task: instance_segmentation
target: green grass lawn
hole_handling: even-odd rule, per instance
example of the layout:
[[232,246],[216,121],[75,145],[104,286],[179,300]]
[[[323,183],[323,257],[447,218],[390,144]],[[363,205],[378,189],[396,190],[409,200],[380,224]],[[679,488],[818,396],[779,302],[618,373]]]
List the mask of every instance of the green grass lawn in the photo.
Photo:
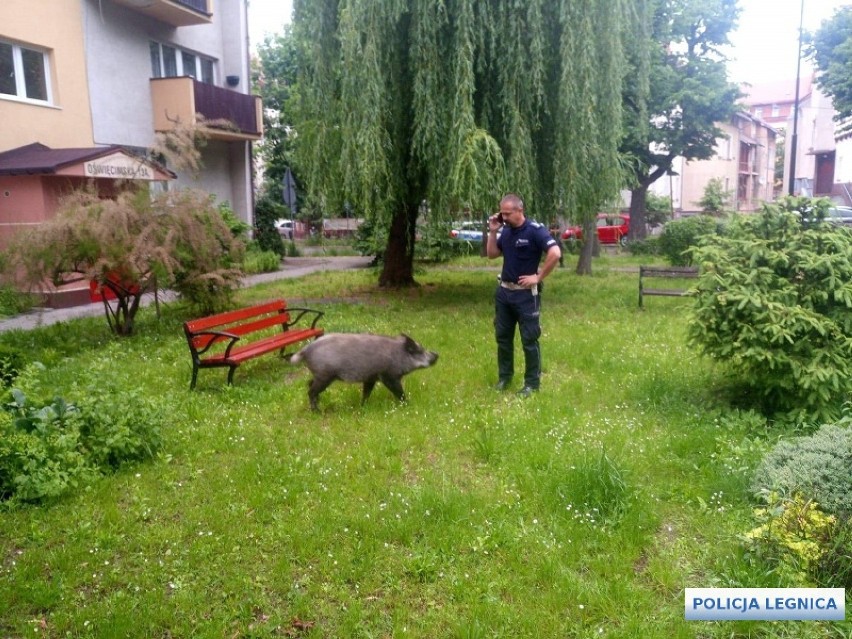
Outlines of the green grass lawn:
[[792,586],[759,562],[748,561],[737,537],[754,526],[748,485],[752,468],[779,434],[753,413],[728,406],[724,374],[685,345],[686,298],[650,298],[638,310],[638,258],[600,257],[592,277],[575,276],[572,257],[547,280],[543,298],[543,376],[541,392],[526,401],[490,390],[497,374],[492,324],[496,263],[470,257],[449,267],[423,267],[418,273],[419,289],[398,292],[377,290],[375,270],[326,273],[244,289],[237,295],[241,304],[280,296],[324,311],[327,331],[405,332],[441,355],[437,365],[404,378],[408,402],[400,406],[381,385],[362,408],[358,386],[335,383],[320,397],[320,414],[309,411],[306,393],[307,372],[271,355],[242,365],[228,388],[225,370],[201,370],[196,391],[188,391],[191,363],[180,323],[187,318],[176,304],[159,321],[145,308],[132,338],[111,338],[102,317],[0,337],[0,341],[26,349],[46,364],[45,381],[59,395],[73,398],[81,371],[110,378],[153,398],[170,412],[164,449],[154,462],[130,466],[54,503],[0,511],[0,636],[8,637],[765,637],[850,636],[851,623],[685,622],[683,588]]

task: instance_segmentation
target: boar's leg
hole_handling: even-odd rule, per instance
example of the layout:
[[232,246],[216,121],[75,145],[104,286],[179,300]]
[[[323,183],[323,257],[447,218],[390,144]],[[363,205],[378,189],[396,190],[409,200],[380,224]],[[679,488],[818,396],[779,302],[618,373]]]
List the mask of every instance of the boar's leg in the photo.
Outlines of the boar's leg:
[[377,381],[377,378],[372,378],[367,380],[363,383],[362,400],[362,405],[367,401],[373,390]]
[[314,377],[309,384],[308,396],[312,410],[318,410],[318,396],[334,381],[334,377],[327,378],[325,377]]
[[380,378],[382,382],[394,395],[398,401],[404,401],[405,397],[400,378],[395,377],[388,375],[381,375]]

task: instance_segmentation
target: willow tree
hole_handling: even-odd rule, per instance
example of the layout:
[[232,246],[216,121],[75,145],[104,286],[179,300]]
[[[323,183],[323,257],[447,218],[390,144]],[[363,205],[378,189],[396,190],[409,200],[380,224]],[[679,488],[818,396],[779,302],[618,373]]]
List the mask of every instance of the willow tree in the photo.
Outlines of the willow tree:
[[635,0],[295,0],[293,26],[303,49],[298,157],[310,196],[327,210],[341,210],[346,201],[389,230],[380,286],[413,285],[413,254],[417,214],[426,204],[431,216],[449,216],[466,208],[481,216],[494,209],[505,190],[522,194],[530,216],[549,221],[561,210],[582,221],[591,220],[600,205],[617,193],[620,182],[618,146],[621,117],[622,36],[626,10]]

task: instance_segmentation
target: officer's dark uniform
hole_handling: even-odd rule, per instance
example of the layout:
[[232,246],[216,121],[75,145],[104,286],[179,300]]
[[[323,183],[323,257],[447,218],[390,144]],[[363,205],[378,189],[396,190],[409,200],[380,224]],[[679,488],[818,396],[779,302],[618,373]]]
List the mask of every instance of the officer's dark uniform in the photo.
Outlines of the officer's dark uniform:
[[538,339],[541,333],[540,322],[540,299],[539,290],[520,287],[518,283],[519,276],[536,274],[543,254],[556,244],[546,227],[527,218],[518,229],[504,224],[496,245],[503,255],[503,264],[500,282],[495,294],[495,332],[498,350],[498,373],[500,382],[508,383],[514,375],[514,344],[515,325],[519,326],[525,361],[524,386],[534,390],[540,387],[541,359]]

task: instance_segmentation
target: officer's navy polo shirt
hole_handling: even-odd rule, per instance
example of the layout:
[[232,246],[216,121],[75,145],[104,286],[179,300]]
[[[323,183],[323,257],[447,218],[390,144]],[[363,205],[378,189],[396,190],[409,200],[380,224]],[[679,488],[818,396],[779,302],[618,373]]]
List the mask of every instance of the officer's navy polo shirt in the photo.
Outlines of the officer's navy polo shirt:
[[545,226],[526,218],[524,223],[518,228],[513,228],[507,224],[503,226],[500,235],[497,239],[497,246],[503,254],[503,265],[501,277],[503,282],[517,283],[520,276],[525,275],[532,275],[536,273],[543,254],[557,244]]

